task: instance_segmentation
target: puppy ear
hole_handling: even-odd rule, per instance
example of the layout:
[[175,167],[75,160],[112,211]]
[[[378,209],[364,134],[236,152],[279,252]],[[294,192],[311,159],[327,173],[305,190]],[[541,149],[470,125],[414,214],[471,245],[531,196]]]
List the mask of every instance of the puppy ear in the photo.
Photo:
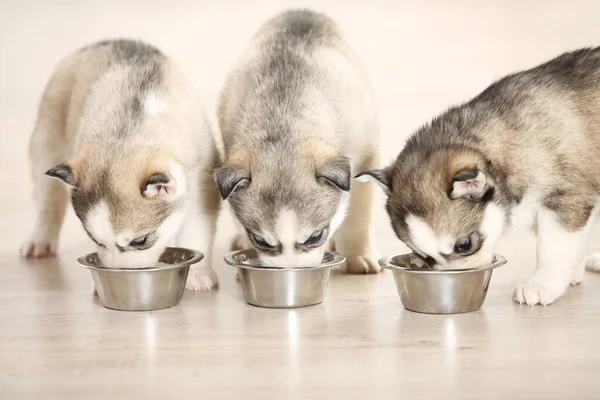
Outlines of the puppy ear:
[[58,179],[68,185],[72,186],[76,186],[75,174],[71,166],[65,163],[56,166],[45,173],[47,176]]
[[250,182],[250,176],[246,171],[240,168],[228,166],[223,166],[215,171],[214,178],[219,188],[223,200],[228,199],[234,192],[234,191],[248,186]]
[[384,168],[384,169],[364,171],[356,175],[355,179],[360,182],[374,182],[378,184],[388,195],[391,191],[391,168]]
[[351,167],[350,160],[346,157],[337,157],[318,168],[316,175],[317,180],[320,182],[326,183],[336,187],[343,191],[350,191]]
[[145,179],[141,189],[142,195],[147,198],[164,199],[172,199],[177,193],[177,186],[174,180],[172,179],[164,173],[160,172],[156,172]]
[[478,201],[490,195],[493,189],[486,176],[483,172],[476,168],[466,168],[457,172],[452,179],[451,186],[449,190],[449,197],[452,199],[463,198]]
[[187,177],[183,165],[176,160],[159,155],[151,159],[147,165],[140,181],[140,190],[142,195],[147,198],[173,201],[185,195],[187,187]]

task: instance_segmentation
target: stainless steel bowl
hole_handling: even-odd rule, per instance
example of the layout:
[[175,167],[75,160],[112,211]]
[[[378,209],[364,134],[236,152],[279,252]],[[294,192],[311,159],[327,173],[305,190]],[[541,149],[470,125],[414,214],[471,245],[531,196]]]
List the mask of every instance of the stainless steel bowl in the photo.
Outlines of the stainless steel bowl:
[[80,257],[77,261],[80,266],[91,270],[94,283],[101,301],[104,306],[111,309],[127,311],[143,311],[163,309],[177,305],[180,301],[184,293],[187,276],[191,265],[197,263],[203,259],[203,254],[194,250],[182,248],[167,248],[159,259],[159,263],[167,264],[140,268],[107,268],[102,266],[96,252]]
[[454,270],[437,270],[430,267],[419,257],[413,253],[405,253],[390,257],[385,257],[378,260],[381,267],[392,270],[401,301],[405,308],[416,312],[434,314],[449,314],[470,312],[479,309],[485,300],[493,269],[506,263],[506,258],[496,254],[492,263],[478,268]]
[[255,306],[271,308],[293,308],[314,305],[322,302],[325,296],[330,274],[332,267],[339,265],[345,261],[345,257],[337,253],[331,252],[326,252],[321,264],[313,267],[295,268],[278,268],[266,266],[259,262],[255,248],[228,253],[224,258],[226,263],[237,268],[242,289],[246,302]]

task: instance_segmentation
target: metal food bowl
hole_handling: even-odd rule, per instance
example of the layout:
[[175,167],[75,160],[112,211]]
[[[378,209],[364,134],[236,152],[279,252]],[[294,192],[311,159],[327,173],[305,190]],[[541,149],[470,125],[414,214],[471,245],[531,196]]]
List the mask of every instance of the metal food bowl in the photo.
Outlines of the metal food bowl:
[[499,255],[495,255],[492,264],[470,269],[438,270],[428,265],[423,259],[413,253],[405,253],[390,257],[385,257],[378,260],[381,266],[392,271],[401,301],[406,309],[420,313],[437,314],[449,314],[470,312],[479,309],[485,300],[493,269],[507,263],[506,259]]
[[224,259],[226,263],[237,268],[241,285],[246,302],[255,306],[271,308],[293,308],[313,305],[323,302],[332,267],[345,263],[345,257],[335,252],[326,252],[321,264],[313,267],[291,268],[267,267],[259,261],[255,249],[248,249],[227,254]]
[[145,311],[162,309],[178,305],[183,295],[190,266],[202,260],[203,254],[194,250],[182,248],[167,248],[160,257],[157,265],[139,268],[107,268],[102,266],[97,253],[92,253],[77,259],[80,266],[91,270],[93,280],[101,302],[107,308],[126,311]]

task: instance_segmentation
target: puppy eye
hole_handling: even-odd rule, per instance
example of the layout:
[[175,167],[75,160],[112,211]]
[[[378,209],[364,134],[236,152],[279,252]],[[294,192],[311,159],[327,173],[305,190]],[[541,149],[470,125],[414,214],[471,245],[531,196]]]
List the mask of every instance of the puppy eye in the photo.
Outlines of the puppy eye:
[[467,253],[471,250],[472,246],[472,242],[471,235],[468,237],[460,240],[456,242],[454,248],[454,252],[457,253],[462,254]]
[[304,245],[312,245],[317,243],[320,242],[323,236],[324,232],[324,230],[320,230],[320,231],[313,232],[313,233],[307,240],[302,243]]
[[256,246],[258,247],[270,249],[274,247],[275,246],[270,245],[264,238],[259,235],[252,233],[250,235],[251,239]]
[[131,241],[130,241],[129,245],[133,247],[137,247],[144,246],[147,242],[148,237],[147,235],[145,236],[136,238]]

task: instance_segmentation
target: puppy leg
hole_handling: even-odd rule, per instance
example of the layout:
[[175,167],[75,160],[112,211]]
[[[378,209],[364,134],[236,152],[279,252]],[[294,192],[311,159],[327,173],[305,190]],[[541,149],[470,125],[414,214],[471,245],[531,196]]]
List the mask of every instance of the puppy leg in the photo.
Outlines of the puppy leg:
[[570,283],[571,286],[576,286],[580,284],[582,282],[585,270],[586,264],[586,260],[585,258],[576,263],[573,269],[571,278]]
[[[380,272],[382,268],[378,265],[378,253],[373,242],[373,233],[372,228],[374,189],[372,184],[354,181],[351,188],[349,213],[337,232],[334,241],[337,251],[344,255],[347,260],[345,264],[342,268],[343,272],[362,274],[367,273],[375,273]],[[365,164],[361,166],[360,170],[364,170],[377,168],[377,159],[374,155]]]
[[335,239],[333,236],[329,241],[329,250],[335,252],[336,252],[337,249]]
[[529,279],[515,289],[514,294],[514,300],[521,304],[534,305],[539,304],[544,305],[551,304],[564,293],[582,256],[586,237],[590,227],[589,219],[585,225],[576,231],[570,231],[561,224],[556,213],[549,210],[541,210],[538,215],[539,230],[537,248],[537,268]]
[[186,219],[177,238],[178,245],[198,250],[202,252],[205,256],[204,260],[190,268],[186,284],[186,288],[190,290],[209,290],[219,287],[218,277],[212,268],[212,256],[214,240],[220,203],[220,195],[210,177],[207,179],[202,179],[202,188],[195,193],[191,192],[195,197],[189,200]]
[[[590,271],[596,272],[600,272],[600,252],[596,252],[582,259],[582,261],[578,264],[573,273],[573,277],[570,285],[576,285],[580,283],[583,279],[584,274],[586,269]],[[598,213],[600,212],[600,206],[597,206],[592,213],[591,219],[593,219],[593,222],[597,222]]]
[[216,225],[216,215],[209,213],[204,213],[196,208],[195,212],[191,210],[186,214],[186,219],[178,236],[177,240],[178,246],[200,250],[204,255],[204,259],[199,263],[191,267],[188,276],[186,284],[186,288],[192,290],[209,290],[213,288],[218,288],[218,278],[212,268],[212,250]]
[[232,239],[230,247],[231,251],[243,250],[254,247],[248,238],[245,230],[241,224],[233,214],[234,223],[236,227],[236,232]]
[[37,257],[46,257],[55,255],[59,236],[69,198],[68,188],[57,180],[44,176],[45,172],[59,164],[66,161],[68,148],[70,147],[64,131],[64,120],[57,111],[47,104],[48,100],[44,100],[36,126],[31,138],[29,150],[30,162],[30,169],[33,181],[36,212],[35,222],[31,234],[21,247],[21,255],[26,258]]

